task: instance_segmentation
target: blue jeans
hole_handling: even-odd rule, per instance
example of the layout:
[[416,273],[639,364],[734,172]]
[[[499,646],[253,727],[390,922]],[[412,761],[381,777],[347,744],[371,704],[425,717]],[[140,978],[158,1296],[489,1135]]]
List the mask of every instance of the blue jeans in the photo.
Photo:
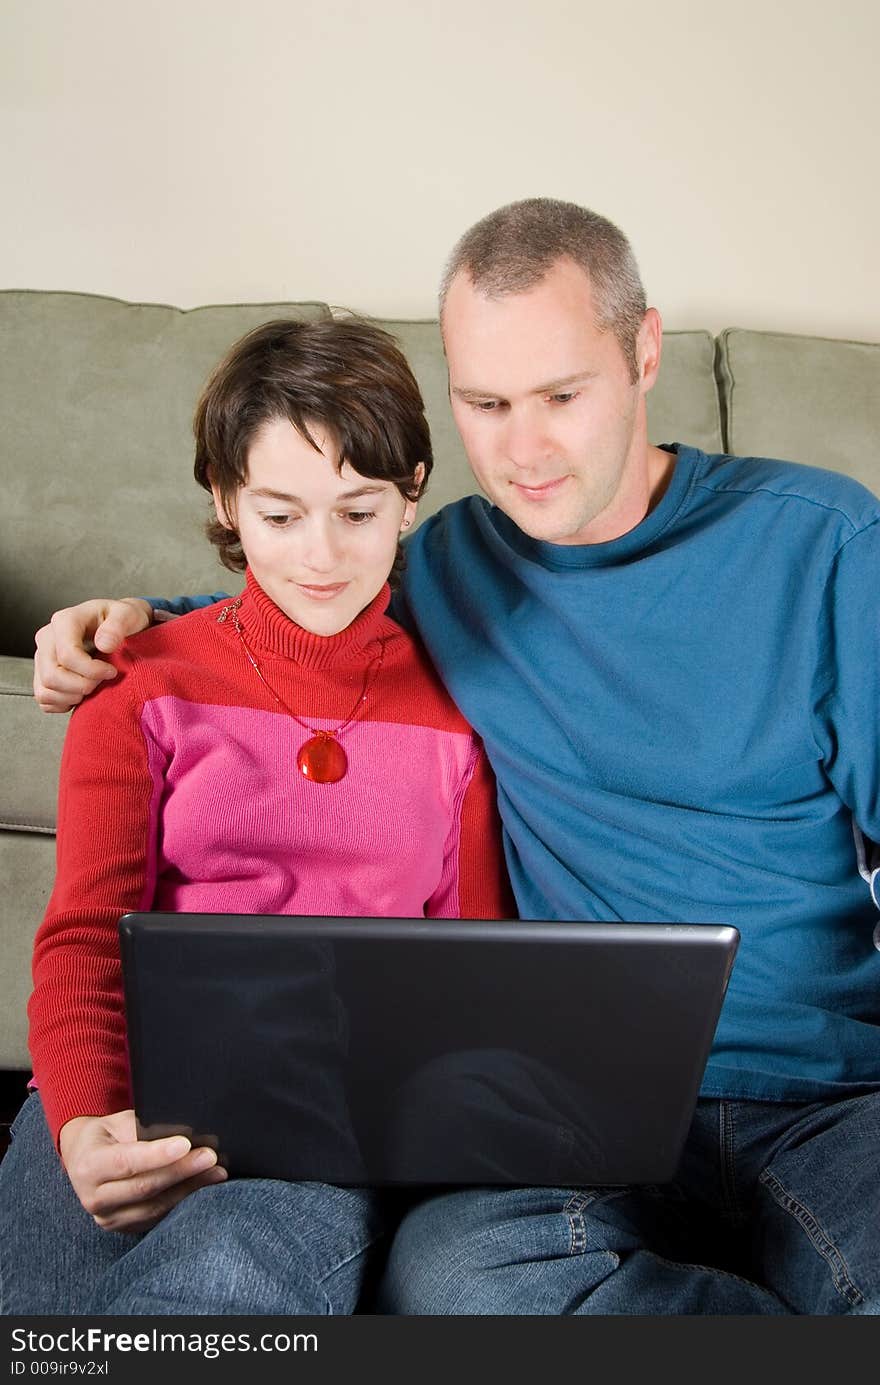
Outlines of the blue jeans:
[[414,1314],[613,1315],[632,1314],[880,1314],[880,1092],[839,1102],[806,1105],[700,1100],[676,1179],[670,1185],[573,1189],[490,1189],[449,1192],[421,1202],[404,1217],[393,1243],[378,1298],[380,1312]]
[[140,1236],[101,1230],[80,1205],[49,1136],[38,1094],[30,1095],[12,1127],[12,1142],[0,1167],[0,1310],[7,1315],[297,1315],[352,1314],[385,1231],[377,1195],[365,1190],[263,1179],[235,1180],[198,1190],[183,1200],[150,1231]]

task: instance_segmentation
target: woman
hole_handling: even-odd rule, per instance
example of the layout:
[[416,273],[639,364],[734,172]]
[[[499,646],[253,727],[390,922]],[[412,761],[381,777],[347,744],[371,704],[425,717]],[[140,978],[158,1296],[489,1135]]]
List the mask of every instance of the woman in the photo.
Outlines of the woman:
[[265,1180],[228,1180],[209,1149],[192,1149],[183,1137],[138,1142],[131,1106],[117,931],[119,916],[133,910],[503,918],[512,909],[501,864],[493,782],[479,743],[450,701],[420,646],[385,614],[400,557],[399,537],[411,524],[433,460],[417,383],[391,337],[364,322],[268,323],[237,342],[210,379],[195,412],[196,478],[212,494],[216,518],[208,532],[228,567],[247,570],[243,595],[145,632],[115,657],[117,675],[72,718],[61,767],[56,885],[35,944],[30,1040],[36,1090],[24,1107],[2,1168],[5,1313],[313,1313],[353,1311],[373,1252],[384,1234],[380,1204],[371,1191]]

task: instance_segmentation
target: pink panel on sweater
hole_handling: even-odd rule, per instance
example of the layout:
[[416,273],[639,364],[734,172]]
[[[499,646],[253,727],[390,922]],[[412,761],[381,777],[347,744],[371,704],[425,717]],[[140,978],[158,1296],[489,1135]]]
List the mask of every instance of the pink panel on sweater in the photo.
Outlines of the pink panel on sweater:
[[[433,895],[439,896],[431,913],[453,917],[458,911],[456,880],[460,802],[472,768],[473,744],[469,735],[383,722],[357,721],[339,737],[348,757],[348,773],[338,783],[321,785],[306,781],[296,767],[296,752],[310,734],[288,715],[245,708],[198,704],[168,695],[145,704],[142,720],[154,776],[165,763],[154,909],[178,911],[420,916]],[[328,730],[335,723],[317,718],[312,725]]]

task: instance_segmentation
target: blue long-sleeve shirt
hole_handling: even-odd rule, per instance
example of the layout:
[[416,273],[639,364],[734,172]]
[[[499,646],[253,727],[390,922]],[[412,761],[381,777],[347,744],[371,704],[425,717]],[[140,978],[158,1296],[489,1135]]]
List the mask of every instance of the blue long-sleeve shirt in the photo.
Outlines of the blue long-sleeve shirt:
[[800,1101],[880,1087],[880,954],[872,944],[877,912],[858,866],[855,829],[880,840],[880,633],[876,586],[880,573],[880,501],[847,477],[781,462],[713,456],[680,445],[672,480],[659,505],[632,532],[605,544],[561,546],[527,538],[502,512],[476,496],[446,507],[423,524],[407,543],[403,615],[417,627],[456,702],[483,739],[496,775],[508,863],[520,913],[525,918],[722,923],[737,926],[742,939],[702,1090],[703,1094]]

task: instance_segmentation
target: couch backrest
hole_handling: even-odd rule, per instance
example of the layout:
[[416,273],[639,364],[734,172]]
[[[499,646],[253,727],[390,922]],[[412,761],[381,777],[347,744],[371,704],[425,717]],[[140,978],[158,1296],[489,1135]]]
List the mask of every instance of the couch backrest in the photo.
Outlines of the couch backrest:
[[[0,473],[3,498],[0,529],[0,654],[30,655],[34,631],[56,608],[95,594],[156,594],[236,588],[240,578],[222,568],[202,534],[210,503],[192,480],[192,408],[209,371],[235,338],[270,317],[323,318],[331,315],[326,303],[218,305],[185,310],[76,293],[0,291]],[[647,402],[651,441],[686,441],[707,449],[782,456],[848,471],[880,492],[880,463],[876,443],[880,421],[880,346],[729,329],[717,342],[707,331],[668,332],[659,379]],[[437,321],[385,320],[378,323],[397,336],[419,380],[434,441],[435,468],[419,519],[476,488],[452,419]]]
[[34,631],[57,606],[99,594],[159,594],[172,590],[213,590],[239,580],[220,566],[203,533],[209,500],[192,479],[192,417],[195,401],[211,368],[239,335],[271,317],[321,318],[330,314],[322,304],[225,305],[188,311],[79,294],[8,291],[0,295],[0,401],[4,505],[0,577],[3,653],[32,653]]
[[718,369],[721,399],[726,416],[726,447],[735,454],[777,457],[842,472],[855,478],[880,495],[880,345],[801,335],[726,329],[718,340]]

